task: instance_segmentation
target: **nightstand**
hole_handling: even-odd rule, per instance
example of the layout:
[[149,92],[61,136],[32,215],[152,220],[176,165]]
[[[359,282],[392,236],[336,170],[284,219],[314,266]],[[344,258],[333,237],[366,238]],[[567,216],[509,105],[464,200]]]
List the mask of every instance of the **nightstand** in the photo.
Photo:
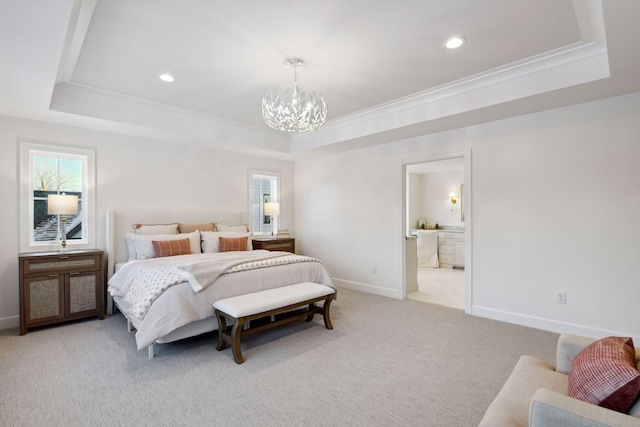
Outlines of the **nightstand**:
[[281,238],[270,237],[266,238],[252,238],[253,249],[256,250],[261,249],[273,251],[284,251],[288,252],[295,253],[295,238]]
[[75,250],[29,253],[19,254],[20,334],[24,335],[28,328],[94,316],[105,319],[105,298],[103,256],[103,250]]

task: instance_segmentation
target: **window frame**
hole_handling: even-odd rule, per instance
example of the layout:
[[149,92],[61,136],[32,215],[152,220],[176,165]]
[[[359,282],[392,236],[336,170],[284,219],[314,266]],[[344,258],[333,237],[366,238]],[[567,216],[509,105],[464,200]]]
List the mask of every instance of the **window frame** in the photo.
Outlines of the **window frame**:
[[39,242],[33,240],[34,197],[33,184],[33,157],[39,155],[54,157],[80,159],[83,163],[82,190],[82,239],[67,239],[67,249],[77,249],[95,247],[96,240],[95,189],[95,149],[51,143],[43,143],[27,141],[19,141],[20,151],[20,169],[19,192],[20,204],[20,252],[61,250],[61,245],[59,240]]
[[[270,202],[280,202],[280,188],[281,182],[280,173],[271,171],[255,170],[250,170],[248,174],[248,185],[249,189],[248,194],[249,195],[248,200],[249,224],[254,235],[259,236],[264,236],[271,235],[271,232],[277,233],[279,221],[279,215],[274,217],[269,231],[254,230],[254,220],[253,203],[254,197],[253,184],[255,178],[267,178],[272,180],[272,186],[270,197]],[[259,209],[259,216],[264,217],[264,203],[261,203]]]

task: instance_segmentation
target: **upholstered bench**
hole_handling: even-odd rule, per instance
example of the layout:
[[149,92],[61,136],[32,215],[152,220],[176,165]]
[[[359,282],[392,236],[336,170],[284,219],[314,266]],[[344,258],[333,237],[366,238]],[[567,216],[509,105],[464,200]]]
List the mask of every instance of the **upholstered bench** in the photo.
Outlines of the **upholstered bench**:
[[[335,296],[335,290],[329,286],[308,282],[291,285],[233,297],[217,301],[213,305],[219,326],[217,351],[223,350],[229,343],[232,348],[234,358],[237,364],[243,363],[244,359],[241,352],[240,341],[242,336],[266,330],[304,318],[310,322],[316,313],[323,315],[324,322],[327,329],[333,329],[330,319],[329,310],[330,305]],[[271,316],[275,316],[274,321],[254,327],[244,329],[245,324],[250,321]],[[227,323],[227,318],[232,319],[234,323],[230,332]],[[282,318],[276,320],[275,315],[286,313]],[[308,305],[304,311],[292,310]],[[320,301],[325,301],[321,307],[314,304]]]

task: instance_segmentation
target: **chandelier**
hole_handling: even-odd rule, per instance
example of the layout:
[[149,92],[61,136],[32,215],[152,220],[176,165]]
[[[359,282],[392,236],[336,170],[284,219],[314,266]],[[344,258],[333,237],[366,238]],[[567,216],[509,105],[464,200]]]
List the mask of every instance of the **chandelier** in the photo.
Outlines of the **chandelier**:
[[327,105],[321,94],[317,96],[313,91],[308,97],[304,92],[300,92],[297,86],[297,75],[296,68],[304,66],[304,61],[299,58],[287,58],[285,64],[293,67],[293,90],[289,89],[283,94],[274,95],[273,91],[268,92],[262,101],[262,111],[265,123],[274,129],[289,132],[297,132],[302,133],[315,131],[325,123],[327,112]]

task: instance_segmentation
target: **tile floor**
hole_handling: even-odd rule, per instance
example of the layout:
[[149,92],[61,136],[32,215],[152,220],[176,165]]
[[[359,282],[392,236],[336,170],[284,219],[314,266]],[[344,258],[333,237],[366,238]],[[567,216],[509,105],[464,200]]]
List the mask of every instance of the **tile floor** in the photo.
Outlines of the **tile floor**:
[[464,270],[441,268],[418,268],[418,279],[419,291],[408,294],[406,298],[428,302],[460,309],[464,309],[465,292],[465,285]]

